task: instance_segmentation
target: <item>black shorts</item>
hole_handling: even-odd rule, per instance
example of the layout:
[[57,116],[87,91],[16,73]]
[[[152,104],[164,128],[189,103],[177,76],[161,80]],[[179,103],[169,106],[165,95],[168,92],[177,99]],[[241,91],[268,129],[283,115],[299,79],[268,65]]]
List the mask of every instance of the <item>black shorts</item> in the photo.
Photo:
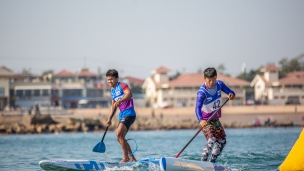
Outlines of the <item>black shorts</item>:
[[128,131],[130,127],[134,122],[136,120],[136,116],[126,116],[124,117],[123,117],[121,121],[118,123],[121,123],[125,125],[127,129],[127,131]]

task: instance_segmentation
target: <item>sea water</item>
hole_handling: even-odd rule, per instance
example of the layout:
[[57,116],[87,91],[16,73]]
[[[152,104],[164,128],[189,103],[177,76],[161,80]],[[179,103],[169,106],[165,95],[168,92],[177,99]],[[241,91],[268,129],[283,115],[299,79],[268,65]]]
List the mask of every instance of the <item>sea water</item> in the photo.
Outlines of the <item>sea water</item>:
[[[40,160],[57,159],[88,159],[105,161],[108,160],[119,162],[123,157],[121,147],[116,139],[115,132],[108,132],[104,140],[106,147],[106,154],[92,152],[93,147],[101,141],[103,132],[93,133],[73,133],[51,134],[15,135],[6,135],[0,136],[0,171],[20,170],[25,171],[42,170],[38,164]],[[298,138],[302,130],[300,127],[288,127],[286,128],[254,128],[232,129],[226,129],[227,139],[227,144],[217,162],[228,166],[234,171],[276,171],[278,167],[284,160]],[[149,158],[154,158],[158,159],[165,156],[174,157],[189,141],[195,134],[198,130],[171,130],[167,131],[130,131],[126,137],[135,139],[139,149],[135,153],[136,159]],[[200,161],[202,150],[206,142],[204,135],[200,133],[181,154],[180,158]],[[125,170],[159,170],[158,166],[149,166],[149,168],[139,166],[135,168],[125,168]],[[128,141],[134,150],[136,145],[133,141]]]

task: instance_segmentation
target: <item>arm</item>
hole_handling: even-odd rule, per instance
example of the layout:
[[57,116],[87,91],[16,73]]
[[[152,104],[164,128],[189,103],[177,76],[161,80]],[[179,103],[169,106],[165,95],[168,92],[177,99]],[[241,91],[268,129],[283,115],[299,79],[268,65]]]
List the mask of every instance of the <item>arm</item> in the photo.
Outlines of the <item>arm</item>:
[[201,108],[202,108],[205,97],[205,95],[202,91],[198,91],[197,95],[196,104],[195,113],[196,111],[196,116],[199,121],[203,120],[203,117],[201,112]]
[[226,86],[224,82],[219,80],[219,84],[221,85],[221,90],[227,94],[229,96],[227,96],[229,100],[234,100],[235,96],[234,90],[233,92],[228,86]]
[[204,93],[201,91],[200,90],[197,94],[196,107],[195,112],[201,126],[204,127],[207,123],[206,119],[205,121],[202,115],[201,109],[203,105],[203,103],[205,99],[205,93]]

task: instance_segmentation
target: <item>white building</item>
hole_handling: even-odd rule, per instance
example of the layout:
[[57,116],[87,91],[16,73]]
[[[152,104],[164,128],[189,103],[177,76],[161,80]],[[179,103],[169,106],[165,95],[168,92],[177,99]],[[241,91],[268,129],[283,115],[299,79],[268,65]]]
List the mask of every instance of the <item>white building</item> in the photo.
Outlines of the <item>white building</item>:
[[100,80],[99,75],[91,71],[87,68],[83,68],[79,73],[75,73],[70,71],[63,70],[53,75],[52,79],[57,88],[53,87],[52,101],[59,103],[65,108],[70,108],[85,107],[94,108],[99,106],[102,107],[107,107],[110,103],[110,98],[105,95],[108,89],[106,85]]
[[261,68],[261,72],[263,72],[263,75],[256,75],[252,82],[251,81],[251,86],[254,87],[255,99],[260,101],[265,104],[275,105],[294,104],[304,104],[304,71],[299,71],[290,73],[284,77],[279,79],[279,71],[282,69],[272,64],[271,64]]
[[[170,70],[165,67],[160,67],[152,71],[152,77],[147,77],[143,85],[143,89],[145,90],[147,106],[162,107],[175,106],[173,107],[188,106],[196,106],[196,98],[197,92],[202,84],[204,83],[204,73],[195,73],[183,74],[176,78],[177,79],[169,80],[168,72],[169,74]],[[236,97],[234,101],[229,101],[227,105],[242,105],[245,100],[245,87],[251,85],[247,81],[226,76],[218,74],[217,78],[222,81],[230,88],[236,93]],[[223,97],[226,98],[226,97],[223,93]]]
[[0,111],[4,110],[8,105],[9,103],[9,80],[8,78],[13,75],[13,72],[9,69],[3,66],[0,66]]

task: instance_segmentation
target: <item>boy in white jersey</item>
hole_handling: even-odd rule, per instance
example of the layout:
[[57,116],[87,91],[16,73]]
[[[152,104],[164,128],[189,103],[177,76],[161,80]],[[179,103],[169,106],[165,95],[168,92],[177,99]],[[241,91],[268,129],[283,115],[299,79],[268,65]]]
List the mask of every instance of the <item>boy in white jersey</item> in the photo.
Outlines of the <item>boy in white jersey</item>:
[[[202,161],[207,161],[210,153],[212,150],[212,154],[210,160],[211,162],[215,162],[217,158],[220,154],[226,144],[226,135],[224,129],[221,124],[219,119],[221,116],[221,108],[216,115],[211,118],[212,114],[217,111],[217,109],[221,106],[222,102],[221,97],[221,91],[225,92],[228,96],[229,100],[233,100],[235,97],[235,93],[229,88],[221,80],[217,80],[217,71],[213,68],[207,68],[204,72],[204,78],[205,82],[200,88],[197,94],[196,105],[196,110],[195,108],[196,115],[202,128],[202,132],[203,132],[206,138],[207,142],[203,150],[202,157]],[[206,121],[210,118],[209,122]]]
[[[119,124],[117,129],[116,132],[117,139],[121,146],[124,154],[123,160],[122,158],[121,162],[137,161],[136,160],[134,156],[131,151],[131,149],[125,137],[130,127],[134,122],[136,119],[136,113],[134,109],[134,105],[133,101],[132,94],[127,84],[118,81],[119,78],[118,73],[115,69],[111,69],[107,71],[106,76],[108,84],[111,88],[112,104],[111,108],[111,114],[114,108],[117,107],[120,109],[119,118]],[[107,126],[111,125],[111,116],[112,115],[110,114],[107,121],[106,122]]]

